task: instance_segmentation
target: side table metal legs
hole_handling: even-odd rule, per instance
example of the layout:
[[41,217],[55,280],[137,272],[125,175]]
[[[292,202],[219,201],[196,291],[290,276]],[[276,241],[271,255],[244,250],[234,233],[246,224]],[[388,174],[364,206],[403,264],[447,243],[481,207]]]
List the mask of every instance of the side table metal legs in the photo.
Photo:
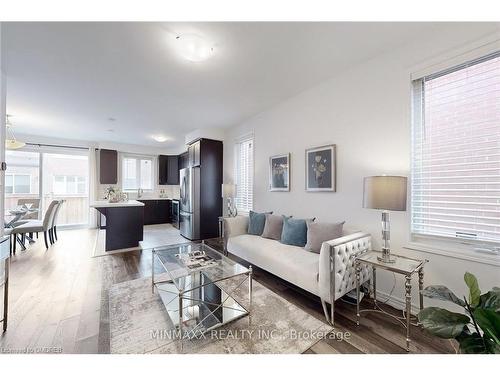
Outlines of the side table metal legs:
[[406,310],[406,351],[409,352],[410,350],[410,337],[411,315],[411,277],[410,275],[405,277],[405,288]]
[[420,309],[421,311],[424,307],[423,302],[423,293],[422,295],[424,280],[424,272],[423,267],[419,270],[418,274],[419,278],[419,295]]

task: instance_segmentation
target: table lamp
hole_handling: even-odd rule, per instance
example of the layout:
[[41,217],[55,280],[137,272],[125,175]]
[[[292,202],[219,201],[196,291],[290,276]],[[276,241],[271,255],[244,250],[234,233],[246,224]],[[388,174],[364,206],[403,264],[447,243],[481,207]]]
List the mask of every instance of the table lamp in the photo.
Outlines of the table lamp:
[[407,178],[402,176],[373,176],[364,178],[363,208],[377,209],[382,210],[382,256],[377,259],[385,263],[395,263],[395,258],[390,256],[390,228],[389,211],[406,211],[407,191]]
[[227,212],[230,217],[235,216],[237,216],[237,209],[235,205],[233,203],[233,199],[236,195],[236,185],[232,184],[229,184],[225,183],[227,184],[222,184],[222,198],[225,198],[227,201]]

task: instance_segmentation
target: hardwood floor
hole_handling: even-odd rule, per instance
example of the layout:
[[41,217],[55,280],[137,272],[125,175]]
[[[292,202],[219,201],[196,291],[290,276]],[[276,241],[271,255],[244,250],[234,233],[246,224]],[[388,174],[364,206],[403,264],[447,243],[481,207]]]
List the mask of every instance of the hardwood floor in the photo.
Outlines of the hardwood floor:
[[[109,317],[107,291],[114,284],[129,280],[149,276],[151,271],[151,251],[136,251],[95,258],[90,258],[95,240],[95,230],[58,231],[59,241],[47,251],[40,240],[24,252],[19,251],[11,260],[10,306],[8,330],[0,339],[0,353],[19,352],[43,350],[58,353],[109,353]],[[304,353],[405,353],[405,339],[402,327],[390,318],[377,313],[364,315],[359,328],[355,323],[354,306],[341,301],[336,304],[336,332],[349,332],[351,336],[345,340],[323,339],[310,348]],[[256,280],[294,304],[321,320],[325,321],[319,299],[262,270],[254,267]],[[450,341],[437,339],[417,328],[412,331],[412,353],[455,353]],[[214,247],[221,245],[216,241],[211,241]],[[390,306],[384,305],[387,310],[395,312]]]

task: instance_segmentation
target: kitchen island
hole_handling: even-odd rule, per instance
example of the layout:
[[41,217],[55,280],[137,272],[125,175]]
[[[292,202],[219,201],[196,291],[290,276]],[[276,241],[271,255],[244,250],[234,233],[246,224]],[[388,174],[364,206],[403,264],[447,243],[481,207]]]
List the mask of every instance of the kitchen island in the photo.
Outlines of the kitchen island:
[[114,203],[105,200],[101,201],[95,201],[89,205],[94,208],[104,216],[106,221],[105,229],[106,235],[105,246],[105,250],[108,251],[139,246],[139,241],[143,241],[144,209],[144,203],[134,200],[130,200],[123,202]]

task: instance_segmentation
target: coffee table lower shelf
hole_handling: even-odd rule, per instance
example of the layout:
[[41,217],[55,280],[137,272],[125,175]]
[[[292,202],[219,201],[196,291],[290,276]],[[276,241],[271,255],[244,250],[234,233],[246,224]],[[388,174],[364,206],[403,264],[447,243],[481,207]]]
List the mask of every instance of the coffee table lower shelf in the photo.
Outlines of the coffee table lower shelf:
[[[185,292],[180,292],[172,281],[154,283],[155,288],[161,299],[173,324],[178,331],[178,337],[181,339],[189,339],[201,336],[207,332],[246,316],[250,314],[250,307],[247,308],[234,299],[231,295],[214,283],[205,283],[205,284]],[[251,296],[251,282],[248,290]]]

